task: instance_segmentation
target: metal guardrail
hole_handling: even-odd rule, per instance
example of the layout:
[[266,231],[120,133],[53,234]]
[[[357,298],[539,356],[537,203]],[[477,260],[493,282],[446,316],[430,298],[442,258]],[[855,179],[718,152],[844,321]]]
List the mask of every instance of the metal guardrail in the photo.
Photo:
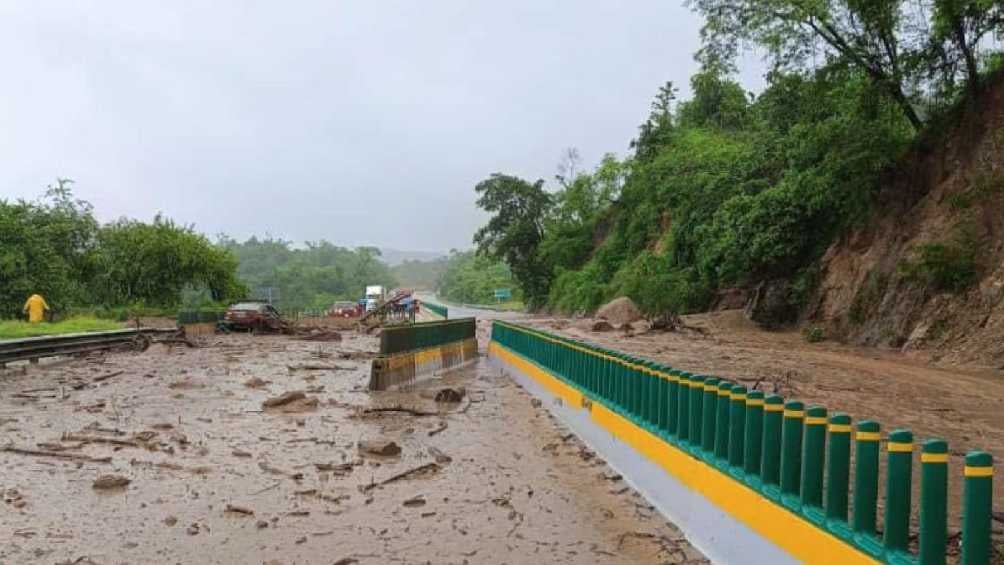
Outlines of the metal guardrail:
[[56,335],[10,340],[0,340],[0,366],[11,362],[82,353],[134,344],[139,345],[148,344],[153,336],[177,333],[177,329],[167,328],[141,328]]

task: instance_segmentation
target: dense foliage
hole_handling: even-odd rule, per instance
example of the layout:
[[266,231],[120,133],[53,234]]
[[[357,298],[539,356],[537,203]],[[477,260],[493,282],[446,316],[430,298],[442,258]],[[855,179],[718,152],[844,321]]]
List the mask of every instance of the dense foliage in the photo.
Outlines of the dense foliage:
[[409,259],[392,267],[392,273],[402,287],[410,289],[427,290],[435,290],[443,273],[447,267],[448,259],[444,257],[439,259],[425,260]]
[[301,248],[294,247],[291,242],[269,237],[261,239],[253,237],[243,242],[224,237],[220,242],[221,247],[234,255],[239,260],[238,277],[249,287],[251,298],[269,299],[282,310],[326,310],[336,300],[357,300],[363,297],[366,285],[383,285],[389,289],[396,286],[397,282],[390,268],[379,259],[381,251],[372,247],[346,248],[336,246],[326,241],[308,242]]
[[[784,281],[793,313],[813,288],[819,259],[840,232],[866,219],[879,186],[909,146],[930,130],[947,111],[970,101],[1000,61],[987,39],[1004,24],[1004,3],[995,0],[867,1],[806,2],[799,0],[692,0],[691,4],[705,16],[704,46],[697,56],[703,67],[691,80],[691,98],[681,102],[672,83],[663,84],[656,95],[650,115],[631,144],[633,154],[622,161],[608,155],[593,171],[568,174],[565,165],[554,189],[498,173],[477,186],[480,206],[494,215],[474,239],[482,253],[506,260],[533,305],[547,305],[562,311],[591,311],[614,296],[629,295],[649,314],[696,311],[708,307],[718,290],[735,286],[752,287],[764,281]],[[919,250],[915,278],[934,286],[956,288],[969,282],[966,256],[950,246]],[[732,63],[741,45],[762,46],[772,67],[764,91],[755,97],[731,79]]]
[[236,278],[236,260],[231,254],[218,248],[190,227],[180,226],[158,215],[151,223],[123,220],[100,226],[89,203],[73,198],[68,180],[60,179],[38,202],[0,200],[0,308],[0,317],[18,317],[26,297],[34,293],[43,294],[55,312],[65,312],[69,307],[126,305],[171,307],[179,305],[188,292],[216,301],[242,296],[245,290]]
[[470,251],[451,250],[445,269],[439,278],[437,291],[438,295],[449,301],[472,304],[491,304],[495,302],[495,289],[510,288],[513,300],[521,300],[521,292],[517,287],[509,268],[504,263]]

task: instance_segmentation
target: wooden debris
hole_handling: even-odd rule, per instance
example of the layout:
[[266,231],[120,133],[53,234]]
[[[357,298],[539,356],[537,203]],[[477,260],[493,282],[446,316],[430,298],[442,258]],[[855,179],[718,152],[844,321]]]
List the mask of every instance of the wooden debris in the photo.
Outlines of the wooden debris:
[[0,451],[29,456],[49,457],[96,463],[111,463],[112,457],[93,457],[85,455],[53,451],[46,451],[14,447],[12,446],[4,446]]
[[434,462],[430,462],[403,472],[377,483],[371,483],[360,487],[361,492],[367,492],[379,486],[382,486],[428,472],[438,472],[440,465]]

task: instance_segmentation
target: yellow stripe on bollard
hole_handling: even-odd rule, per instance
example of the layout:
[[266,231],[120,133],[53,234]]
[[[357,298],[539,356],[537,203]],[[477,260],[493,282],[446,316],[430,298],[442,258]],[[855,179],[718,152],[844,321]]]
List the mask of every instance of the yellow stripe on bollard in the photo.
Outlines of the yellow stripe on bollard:
[[832,433],[849,433],[853,430],[851,425],[835,424],[829,424],[828,430]]
[[948,463],[948,453],[921,453],[921,463]]
[[858,431],[855,436],[856,440],[861,441],[878,441],[882,438],[880,432],[866,432]]
[[993,467],[978,467],[966,466],[964,469],[964,476],[969,477],[991,477],[993,474]]
[[913,452],[913,443],[890,442],[888,445],[888,452]]

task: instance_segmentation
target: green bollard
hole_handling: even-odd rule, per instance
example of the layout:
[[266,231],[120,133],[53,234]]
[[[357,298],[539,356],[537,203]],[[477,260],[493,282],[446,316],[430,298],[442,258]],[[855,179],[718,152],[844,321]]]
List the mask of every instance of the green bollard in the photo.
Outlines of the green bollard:
[[947,469],[948,455],[947,442],[941,439],[929,439],[923,443],[921,458],[921,480],[919,550],[918,560],[921,565],[944,565],[946,561],[947,531],[947,495],[948,473]]
[[821,406],[810,406],[806,411],[801,473],[801,501],[804,506],[820,510],[816,513],[816,522],[822,522],[826,517],[821,511],[823,503],[823,481],[827,419],[827,409]]
[[717,421],[715,425],[716,429],[715,444],[714,450],[716,459],[722,464],[727,464],[729,452],[729,437],[731,432],[730,425],[731,401],[731,391],[734,384],[724,380],[719,382],[717,393]]
[[763,419],[763,430],[761,480],[766,492],[776,498],[780,493],[776,488],[779,483],[780,471],[783,407],[783,397],[772,395],[765,399]]
[[764,395],[762,391],[754,390],[747,393],[745,404],[746,415],[744,449],[744,454],[743,458],[745,471],[748,477],[759,477],[761,468],[761,449],[763,437]]
[[694,375],[691,377],[689,399],[690,404],[689,411],[690,426],[689,433],[689,442],[692,448],[700,449],[702,436],[702,421],[703,389],[705,376],[700,375]]
[[716,432],[717,412],[717,395],[719,379],[715,377],[707,377],[704,383],[703,391],[702,418],[702,429],[701,433],[702,441],[702,448],[710,457],[714,452],[714,448]]
[[691,374],[686,372],[680,372],[677,388],[678,401],[677,408],[677,439],[683,444],[689,441],[689,425],[690,419],[689,415]]
[[730,403],[728,453],[728,462],[735,476],[743,472],[744,464],[746,409],[747,387],[740,385],[736,385],[731,388],[729,399]]
[[662,430],[661,426],[660,409],[663,392],[661,383],[662,379],[655,363],[651,361],[643,360],[644,373],[648,386],[649,397],[648,400],[648,420],[653,431],[658,432]]
[[653,424],[659,435],[665,435],[667,423],[666,410],[668,395],[668,376],[661,365],[653,362],[647,362],[650,373],[650,379],[653,383],[654,395],[652,401],[652,406]]
[[794,508],[800,507],[799,497],[804,413],[804,405],[801,401],[793,400],[785,404],[783,414],[783,424],[781,446],[781,459],[780,482],[782,501],[785,505]]
[[851,433],[852,429],[850,416],[844,413],[838,413],[831,416],[828,429],[829,435],[827,462],[825,498],[826,515],[827,519],[839,522],[840,527],[847,523],[848,515],[848,502],[850,467]]
[[879,471],[879,458],[880,426],[877,422],[865,420],[858,423],[855,436],[856,448],[856,463],[853,496],[853,529],[856,535],[856,542],[859,546],[864,547],[871,553],[881,552],[881,547],[876,547],[874,538],[876,523]]
[[991,454],[980,451],[971,451],[966,455],[964,473],[965,479],[963,501],[962,556],[961,565],[989,564],[991,555],[992,488],[993,462]]
[[886,496],[883,544],[888,551],[907,551],[909,540],[909,524],[911,503],[913,434],[909,430],[897,429],[889,434],[886,482]]
[[678,408],[678,397],[680,374],[678,371],[667,368],[668,378],[667,377],[668,389],[668,393],[666,409],[667,422],[666,427],[666,432],[669,436],[673,436],[677,434],[677,424],[678,418],[677,414]]

